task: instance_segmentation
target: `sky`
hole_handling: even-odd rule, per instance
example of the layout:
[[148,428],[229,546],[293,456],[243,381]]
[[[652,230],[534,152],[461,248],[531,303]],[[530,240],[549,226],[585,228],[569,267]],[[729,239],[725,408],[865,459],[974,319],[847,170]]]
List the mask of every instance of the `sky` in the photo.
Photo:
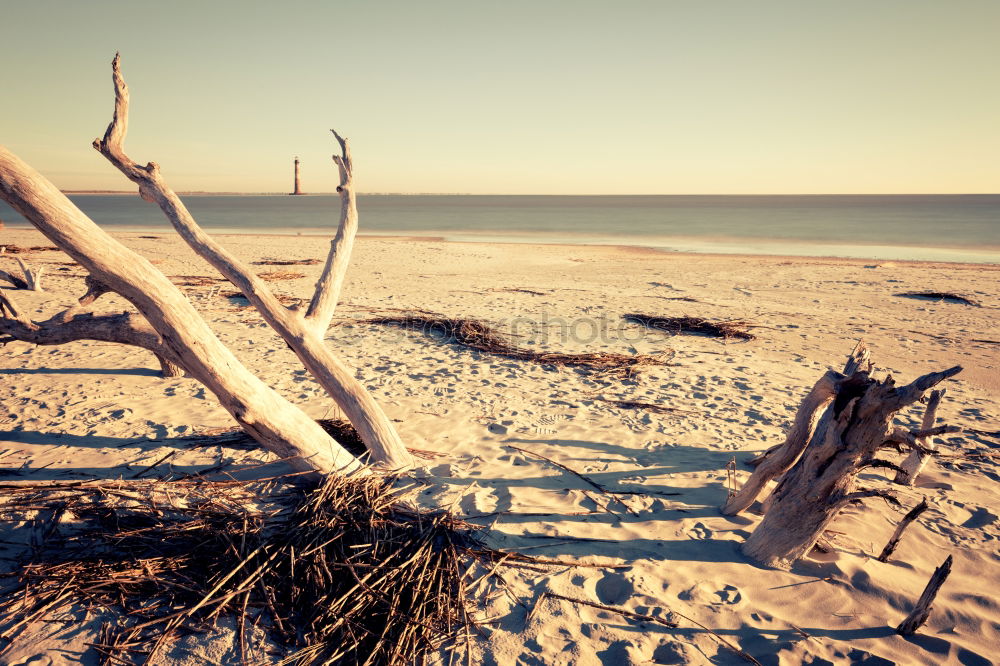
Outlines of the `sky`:
[[177,191],[287,192],[291,190],[293,158],[301,157],[305,191],[330,193],[336,186],[331,126],[350,138],[360,192],[547,194],[1000,193],[1000,2],[993,0],[747,0],[383,1],[114,1],[0,0],[0,25],[5,65],[0,71],[0,142],[64,189],[129,190],[132,186],[90,146],[110,121],[113,100],[110,61],[119,50],[132,101],[127,151],[136,162],[157,161],[169,184]]

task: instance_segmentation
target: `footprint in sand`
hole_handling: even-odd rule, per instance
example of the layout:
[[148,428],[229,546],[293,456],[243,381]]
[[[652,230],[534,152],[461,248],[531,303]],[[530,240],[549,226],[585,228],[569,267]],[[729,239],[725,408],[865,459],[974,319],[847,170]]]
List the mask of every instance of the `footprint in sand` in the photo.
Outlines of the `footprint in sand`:
[[719,599],[719,603],[734,605],[739,603],[742,601],[742,597],[741,593],[737,587],[726,584],[723,589],[715,592],[715,594]]
[[711,538],[713,532],[702,523],[698,521],[687,534],[690,538],[694,539],[703,540]]
[[623,575],[619,573],[608,573],[602,579],[598,581],[595,587],[595,591],[600,601],[605,604],[615,605],[624,603],[634,594],[634,584]]

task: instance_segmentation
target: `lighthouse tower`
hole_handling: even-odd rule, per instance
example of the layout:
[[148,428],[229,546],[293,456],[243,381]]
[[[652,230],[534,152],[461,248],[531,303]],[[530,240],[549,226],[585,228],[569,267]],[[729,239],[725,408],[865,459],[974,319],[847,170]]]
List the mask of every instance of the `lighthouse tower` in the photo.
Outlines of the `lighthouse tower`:
[[302,195],[303,193],[300,186],[300,162],[298,157],[296,156],[294,163],[294,191],[290,194],[295,195]]

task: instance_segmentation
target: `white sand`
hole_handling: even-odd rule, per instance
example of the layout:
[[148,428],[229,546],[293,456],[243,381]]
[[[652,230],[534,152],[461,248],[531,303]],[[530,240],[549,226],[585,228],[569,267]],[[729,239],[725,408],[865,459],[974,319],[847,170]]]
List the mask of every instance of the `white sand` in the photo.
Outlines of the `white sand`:
[[[916,488],[895,488],[905,508],[926,496],[933,505],[906,534],[892,562],[874,561],[903,512],[879,500],[848,509],[833,523],[835,553],[800,562],[790,573],[763,569],[742,558],[737,547],[759,519],[753,514],[732,518],[717,511],[726,498],[726,465],[779,442],[801,398],[829,365],[839,367],[858,338],[866,339],[876,364],[903,382],[959,363],[966,368],[948,387],[939,422],[986,431],[1000,431],[1000,345],[972,340],[1000,340],[1000,267],[825,259],[667,254],[621,248],[444,243],[431,240],[367,238],[359,240],[339,316],[357,318],[396,307],[487,319],[533,348],[565,351],[677,352],[669,366],[650,368],[635,380],[610,379],[583,369],[557,369],[485,355],[409,332],[364,325],[332,327],[329,337],[395,420],[407,445],[446,454],[413,473],[427,486],[420,497],[424,504],[449,506],[487,526],[491,544],[540,556],[609,564],[617,568],[553,567],[550,572],[512,571],[505,575],[522,606],[498,591],[484,612],[497,619],[477,642],[473,662],[490,665],[744,663],[687,620],[677,629],[631,621],[607,612],[547,598],[526,618],[544,590],[655,615],[674,608],[770,664],[989,664],[1000,641],[996,451],[1000,438],[965,433],[942,438],[943,455],[929,465]],[[158,378],[154,359],[146,352],[97,342],[42,348],[15,341],[0,350],[0,480],[128,476],[176,450],[164,469],[190,471],[233,460],[231,471],[271,457],[263,452],[176,449],[168,439],[231,423],[229,417],[195,380]],[[270,384],[318,418],[337,413],[287,348],[255,315],[204,287],[186,288],[219,335]],[[688,336],[669,337],[620,322],[625,312],[755,320],[757,341],[731,342]],[[48,265],[44,293],[11,292],[34,319],[47,318],[82,294],[82,270],[51,250],[30,255],[31,262]],[[51,626],[18,643],[1,663],[35,666],[77,663],[86,637]],[[159,232],[156,240],[123,233],[119,237],[171,275],[216,275],[175,238]],[[321,258],[327,248],[322,238],[228,236],[222,241],[242,257]],[[928,624],[910,641],[893,633],[937,565],[950,553],[956,561]],[[610,487],[678,495],[640,494],[609,502],[578,478],[509,444],[556,460]],[[895,296],[911,290],[959,291],[983,302],[981,308]],[[307,297],[321,266],[267,268],[301,272],[307,277],[275,283],[281,293]],[[652,402],[696,413],[681,418],[614,407],[598,398]],[[35,232],[6,229],[0,240],[24,246],[51,244]],[[881,472],[865,473],[866,486],[888,487]],[[101,309],[122,309],[124,302],[108,297]],[[909,426],[920,424],[916,410],[902,415]]]

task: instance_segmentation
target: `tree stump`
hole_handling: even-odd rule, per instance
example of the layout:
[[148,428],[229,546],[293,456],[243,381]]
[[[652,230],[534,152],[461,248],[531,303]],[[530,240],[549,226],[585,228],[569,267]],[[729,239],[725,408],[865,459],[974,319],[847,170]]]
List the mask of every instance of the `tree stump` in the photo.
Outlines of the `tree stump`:
[[[875,457],[886,446],[921,448],[918,438],[927,435],[928,431],[910,432],[892,428],[892,418],[901,409],[919,400],[925,391],[961,371],[960,366],[922,376],[908,385],[898,388],[890,375],[881,381],[872,377],[870,367],[857,367],[850,375],[841,375],[835,382],[833,404],[795,465],[787,471],[767,502],[767,513],[741,548],[744,554],[766,566],[785,569],[808,552],[830,522],[848,502],[869,497],[882,497],[896,501],[881,491],[854,489],[857,473],[867,467],[899,468],[894,463]],[[933,433],[956,430],[949,427],[934,428]]]

